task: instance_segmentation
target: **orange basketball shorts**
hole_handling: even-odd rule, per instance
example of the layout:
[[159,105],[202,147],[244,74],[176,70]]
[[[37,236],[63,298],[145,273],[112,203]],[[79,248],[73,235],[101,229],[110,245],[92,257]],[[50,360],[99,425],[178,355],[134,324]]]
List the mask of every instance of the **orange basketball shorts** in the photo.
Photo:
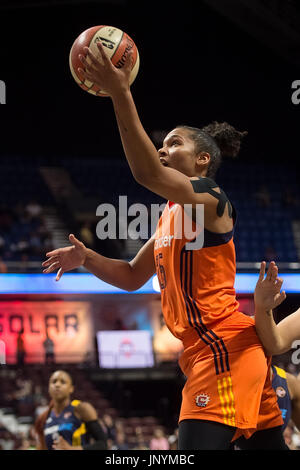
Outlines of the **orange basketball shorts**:
[[233,441],[243,434],[248,439],[255,431],[282,425],[283,423],[276,396],[271,384],[270,371],[271,359],[266,356],[255,330],[254,320],[240,312],[236,312],[212,329],[205,329],[205,333],[199,337],[199,331],[192,330],[184,342],[184,351],[179,362],[183,373],[188,377],[182,392],[182,402],[179,421],[190,419],[198,419],[215,421],[237,428]]

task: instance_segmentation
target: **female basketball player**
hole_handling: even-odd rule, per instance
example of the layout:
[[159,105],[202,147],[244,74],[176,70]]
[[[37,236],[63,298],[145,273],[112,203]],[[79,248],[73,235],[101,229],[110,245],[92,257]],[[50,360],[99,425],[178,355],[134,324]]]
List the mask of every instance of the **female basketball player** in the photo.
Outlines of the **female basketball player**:
[[300,338],[300,309],[289,315],[276,325],[274,321],[272,310],[281,304],[285,300],[286,296],[284,291],[280,292],[282,286],[283,280],[278,278],[278,268],[274,262],[270,263],[266,277],[265,272],[266,263],[262,261],[261,265],[259,279],[257,283],[254,295],[255,301],[255,324],[258,335],[268,355],[279,355],[290,350],[293,341]]
[[[259,448],[272,449],[287,449],[281,431],[282,420],[270,379],[270,365],[255,330],[254,320],[239,312],[234,287],[236,266],[233,238],[235,212],[226,195],[213,180],[221,161],[221,152],[216,140],[224,151],[237,155],[243,135],[226,124],[213,123],[206,131],[179,125],[167,135],[161,149],[157,151],[142,126],[129,88],[130,54],[123,69],[115,68],[105,54],[103,46],[98,43],[103,64],[86,48],[86,53],[92,62],[89,66],[85,57],[80,57],[85,70],[80,69],[81,75],[106,90],[111,97],[125,154],[134,177],[141,184],[169,201],[159,221],[155,235],[144,246],[131,262],[107,259],[88,249],[71,234],[69,239],[73,245],[47,253],[48,260],[43,264],[47,273],[58,269],[57,280],[66,272],[82,264],[91,272],[106,282],[130,291],[141,287],[156,271],[160,282],[163,315],[170,331],[183,342],[184,351],[180,359],[180,366],[187,379],[182,395],[182,403],[179,420],[179,450],[229,449],[231,441],[242,435],[249,437],[257,430],[261,430]],[[183,212],[187,212],[198,240],[204,231],[204,242],[201,249],[185,249],[191,238],[185,231]],[[200,205],[204,208],[204,227],[194,222]],[[188,212],[186,204],[192,205],[193,213]]]
[[[39,441],[38,450],[101,450],[106,449],[106,438],[97,418],[97,413],[93,406],[89,403],[76,400],[71,401],[70,397],[74,390],[71,376],[66,371],[57,370],[51,376],[49,382],[49,394],[52,399],[48,409],[38,417],[35,426],[38,436]],[[90,437],[94,438],[94,443],[89,444]]]
[[[283,433],[291,419],[298,429],[300,429],[300,381],[297,377],[274,365],[272,365],[270,372],[271,376],[272,386],[276,394],[278,405],[282,414],[283,423],[282,428]],[[251,450],[259,448],[260,436],[260,431],[255,433],[247,440],[242,436],[233,443],[241,450]]]
[[274,365],[272,365],[271,371],[271,375],[272,385],[276,393],[279,407],[281,411],[284,422],[282,430],[286,428],[291,418],[299,430],[300,428],[300,381],[297,377],[292,374],[285,371],[285,370]]
[[[299,324],[299,315],[296,313],[290,316],[289,320],[285,319],[276,325],[273,318],[273,314],[272,310],[277,307],[285,300],[286,296],[285,292],[280,290],[284,281],[278,277],[278,268],[274,261],[270,263],[265,277],[266,262],[261,263],[259,278],[256,285],[254,293],[255,307],[255,324],[257,332],[268,355],[269,354],[281,354],[291,348],[293,340],[297,338],[300,329]],[[297,426],[300,425],[300,383],[296,377],[273,365],[270,370],[270,377],[272,382],[272,386],[276,393],[278,404],[281,411],[284,423],[282,427],[282,432],[286,427],[291,417]],[[255,449],[259,448],[260,438],[260,433],[268,431],[257,431],[247,440],[243,436],[236,440],[235,444],[239,449],[246,450]]]

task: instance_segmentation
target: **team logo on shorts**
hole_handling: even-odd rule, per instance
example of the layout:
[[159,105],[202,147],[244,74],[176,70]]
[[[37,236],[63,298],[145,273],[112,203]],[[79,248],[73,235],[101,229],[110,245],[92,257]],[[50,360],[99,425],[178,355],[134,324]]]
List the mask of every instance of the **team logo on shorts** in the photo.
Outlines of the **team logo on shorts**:
[[286,392],[284,388],[280,386],[276,388],[276,395],[281,398],[282,398],[286,396]]
[[195,400],[198,407],[206,407],[206,406],[210,400],[210,398],[208,394],[204,393],[200,393],[200,394],[196,396]]

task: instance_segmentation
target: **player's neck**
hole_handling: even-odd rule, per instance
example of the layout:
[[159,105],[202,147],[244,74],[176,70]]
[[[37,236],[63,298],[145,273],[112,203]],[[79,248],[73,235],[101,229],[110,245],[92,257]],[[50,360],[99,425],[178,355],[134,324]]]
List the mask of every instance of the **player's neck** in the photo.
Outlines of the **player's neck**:
[[68,398],[66,398],[60,401],[55,401],[53,408],[54,411],[56,415],[59,415],[70,403],[70,399]]

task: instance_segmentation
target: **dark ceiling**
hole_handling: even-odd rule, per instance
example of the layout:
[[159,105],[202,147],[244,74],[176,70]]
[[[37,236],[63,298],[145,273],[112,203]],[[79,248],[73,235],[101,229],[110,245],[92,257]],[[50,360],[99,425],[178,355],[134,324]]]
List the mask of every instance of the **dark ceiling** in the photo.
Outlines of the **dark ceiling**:
[[[238,128],[249,132],[243,158],[286,161],[297,157],[300,107],[291,103],[292,82],[300,78],[300,67],[294,57],[299,58],[297,38],[281,47],[278,24],[272,28],[268,17],[269,30],[266,41],[261,33],[263,29],[261,19],[255,36],[255,24],[243,22],[243,17],[237,17],[233,2],[228,0],[234,14],[218,9],[214,1],[184,1],[179,4],[169,1],[84,1],[74,0],[22,1],[0,0],[0,79],[6,82],[7,104],[0,107],[1,141],[1,154],[38,155],[77,155],[122,157],[122,150],[110,98],[96,98],[81,90],[71,77],[68,62],[69,50],[75,38],[88,27],[99,24],[110,24],[125,30],[135,41],[139,49],[141,60],[140,70],[132,90],[142,122],[149,133],[157,129],[169,130],[175,125],[183,123],[200,127],[214,120],[227,120]],[[282,33],[282,42],[287,41],[286,32]],[[288,46],[289,54],[283,51]],[[293,43],[294,52],[289,51]]]

